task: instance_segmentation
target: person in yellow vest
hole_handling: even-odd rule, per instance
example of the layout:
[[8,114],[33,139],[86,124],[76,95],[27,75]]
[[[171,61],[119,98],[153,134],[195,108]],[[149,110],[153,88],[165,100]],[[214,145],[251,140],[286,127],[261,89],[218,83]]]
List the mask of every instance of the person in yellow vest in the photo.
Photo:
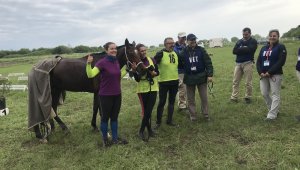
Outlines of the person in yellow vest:
[[172,126],[177,126],[173,123],[172,119],[174,110],[174,106],[176,95],[178,91],[178,82],[179,84],[178,75],[178,57],[175,51],[173,50],[174,46],[174,42],[173,38],[169,37],[165,38],[164,43],[165,48],[155,54],[154,58],[157,63],[158,67],[160,71],[160,75],[158,76],[159,90],[159,101],[157,109],[157,113],[156,130],[161,124],[164,107],[166,102],[167,95],[169,94],[168,103],[168,114],[166,124]]
[[[137,92],[140,102],[142,109],[142,119],[141,126],[139,132],[139,136],[143,141],[147,142],[149,137],[154,137],[155,135],[151,127],[151,116],[154,105],[155,105],[158,88],[158,84],[157,77],[159,74],[158,68],[156,63],[154,59],[151,58],[146,56],[147,54],[147,50],[146,46],[142,44],[138,44],[136,47],[138,54],[140,57],[144,65],[148,70],[145,75],[139,75],[135,73],[133,75],[135,79],[137,82]],[[144,132],[144,131],[147,126],[148,136],[148,138],[145,137]],[[134,62],[132,67],[134,71],[136,67],[136,63],[135,64]]]

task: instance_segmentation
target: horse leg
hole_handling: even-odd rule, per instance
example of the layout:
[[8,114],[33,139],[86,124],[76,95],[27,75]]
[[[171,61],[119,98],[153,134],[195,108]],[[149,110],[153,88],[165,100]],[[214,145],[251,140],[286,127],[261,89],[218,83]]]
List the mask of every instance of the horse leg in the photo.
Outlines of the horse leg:
[[62,129],[64,131],[67,133],[69,133],[69,129],[68,128],[65,124],[60,118],[57,113],[57,108],[59,103],[59,99],[62,91],[58,90],[53,88],[52,91],[52,107],[56,115],[54,118],[59,125]]
[[55,129],[55,125],[53,119],[49,119],[50,125],[53,132]]
[[97,93],[94,93],[93,108],[93,114],[92,118],[91,125],[94,131],[99,131],[99,129],[97,127],[96,121],[97,117],[98,109],[100,114],[101,114],[100,110],[99,97]]
[[34,133],[35,131],[36,138],[41,139],[43,138],[39,128],[39,125],[36,125],[32,128],[34,128]]

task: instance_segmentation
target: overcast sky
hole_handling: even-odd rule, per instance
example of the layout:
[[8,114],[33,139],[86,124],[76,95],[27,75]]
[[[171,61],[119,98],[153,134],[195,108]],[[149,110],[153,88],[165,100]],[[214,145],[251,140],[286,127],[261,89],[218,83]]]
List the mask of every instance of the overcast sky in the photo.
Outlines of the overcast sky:
[[161,44],[165,37],[173,37],[176,41],[178,32],[183,31],[189,33],[193,33],[200,39],[221,38],[241,37],[241,30],[246,26],[252,28],[252,34],[259,34],[265,37],[270,29],[277,28],[282,33],[287,32],[290,28],[294,28],[300,25],[300,0],[188,0],[150,0],[146,1],[142,0],[0,0],[0,50],[17,50],[21,48],[31,48],[47,47],[51,48],[61,45],[70,45],[72,48],[78,45],[97,46],[101,46],[107,42],[112,41],[120,45],[124,44],[125,37],[138,43],[143,43],[148,46]]

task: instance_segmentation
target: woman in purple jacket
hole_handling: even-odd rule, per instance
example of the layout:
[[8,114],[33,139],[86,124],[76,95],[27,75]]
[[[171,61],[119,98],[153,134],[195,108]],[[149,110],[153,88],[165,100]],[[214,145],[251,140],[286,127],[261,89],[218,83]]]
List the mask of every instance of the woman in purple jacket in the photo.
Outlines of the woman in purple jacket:
[[[101,74],[99,91],[101,111],[102,112],[100,128],[102,133],[103,143],[104,147],[110,146],[111,143],[109,142],[107,133],[108,131],[108,122],[110,118],[110,122],[112,133],[112,144],[127,144],[128,142],[118,137],[118,117],[121,105],[121,88],[120,81],[121,75],[120,66],[118,61],[116,57],[117,53],[117,48],[116,44],[112,42],[109,42],[104,45],[105,50],[107,54],[104,58],[98,61],[95,65],[95,67],[91,68],[91,64],[93,60],[93,56],[88,55],[86,70],[88,78],[92,78],[99,74]],[[122,71],[122,75],[127,73]]]

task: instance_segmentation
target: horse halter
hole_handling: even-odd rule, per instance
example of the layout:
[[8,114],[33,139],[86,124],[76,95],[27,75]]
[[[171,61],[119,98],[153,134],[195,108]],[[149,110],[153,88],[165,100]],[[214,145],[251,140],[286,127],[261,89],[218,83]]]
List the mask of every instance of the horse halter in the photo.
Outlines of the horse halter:
[[[126,61],[127,68],[131,68],[130,65],[131,67],[132,63],[128,58],[127,53],[127,48],[125,45],[125,55],[127,62]],[[136,66],[138,67],[140,64],[144,64],[143,63],[141,60],[139,63],[138,62]]]

